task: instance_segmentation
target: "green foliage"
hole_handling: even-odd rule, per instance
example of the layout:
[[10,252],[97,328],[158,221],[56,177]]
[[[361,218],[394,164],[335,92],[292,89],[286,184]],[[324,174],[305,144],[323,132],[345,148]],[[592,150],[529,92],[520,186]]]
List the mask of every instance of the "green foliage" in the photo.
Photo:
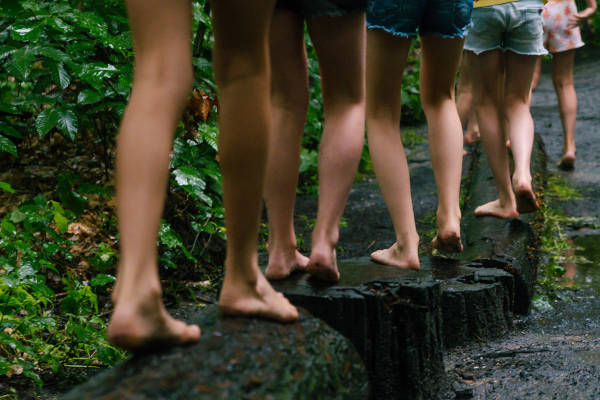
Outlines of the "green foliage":
[[16,156],[19,140],[31,131],[43,136],[55,129],[73,141],[82,130],[92,130],[99,137],[113,134],[124,108],[132,78],[132,58],[131,39],[122,1],[112,0],[100,2],[84,1],[79,2],[26,0],[2,2],[0,8],[3,18],[0,36],[0,137],[0,150]]
[[[3,217],[0,223],[0,374],[10,376],[23,376],[42,385],[41,374],[51,371],[59,376],[64,376],[69,370],[69,366],[87,367],[110,366],[122,358],[124,353],[109,344],[104,335],[106,324],[98,315],[98,295],[106,293],[107,288],[115,279],[107,274],[96,274],[89,282],[77,280],[65,267],[65,262],[73,258],[70,248],[75,244],[64,235],[69,223],[74,221],[75,214],[63,208],[61,204],[39,195]],[[105,247],[99,249],[100,257],[107,251]]]
[[[557,289],[566,288],[563,276],[566,272],[565,263],[579,263],[588,262],[584,258],[575,256],[576,247],[566,234],[566,228],[570,225],[581,223],[580,218],[567,217],[552,203],[573,200],[581,198],[581,193],[568,181],[555,174],[551,174],[548,178],[544,193],[545,200],[540,208],[542,223],[540,235],[541,244],[540,248],[543,258],[538,273],[538,282],[545,290],[545,297],[551,297],[556,295]],[[545,306],[540,299],[541,310]]]

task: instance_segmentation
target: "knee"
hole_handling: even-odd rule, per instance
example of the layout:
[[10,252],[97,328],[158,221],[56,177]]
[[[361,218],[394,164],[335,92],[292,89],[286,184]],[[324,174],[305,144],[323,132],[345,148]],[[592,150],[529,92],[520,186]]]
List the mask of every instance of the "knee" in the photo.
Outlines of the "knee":
[[150,60],[144,60],[136,61],[136,65],[134,79],[134,84],[140,84],[147,85],[154,91],[158,91],[160,96],[164,98],[166,101],[185,100],[191,89],[194,79],[191,59],[182,57],[176,58],[161,57]]
[[563,91],[568,88],[573,86],[573,79],[569,77],[564,77],[558,76],[560,77],[553,77],[553,84],[557,92],[559,92]]
[[215,48],[213,55],[213,64],[215,76],[215,81],[220,88],[226,87],[238,81],[255,78],[263,79],[266,84],[269,76],[267,49],[266,46],[263,48],[256,48],[252,47],[244,48],[243,47],[227,49],[223,49]]
[[281,79],[277,79],[274,78],[271,83],[271,101],[273,107],[304,115],[306,114],[308,107],[309,96],[307,83],[305,84],[295,81],[291,81],[285,78]]
[[447,91],[425,92],[421,91],[421,101],[423,108],[426,112],[430,110],[436,110],[441,108],[445,104],[449,102],[454,103],[454,96],[452,91]]

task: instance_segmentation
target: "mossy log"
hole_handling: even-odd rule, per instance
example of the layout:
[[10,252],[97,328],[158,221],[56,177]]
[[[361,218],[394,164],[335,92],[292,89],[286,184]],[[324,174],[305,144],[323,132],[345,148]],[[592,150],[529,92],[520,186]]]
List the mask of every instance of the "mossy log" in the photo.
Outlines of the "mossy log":
[[199,343],[190,346],[175,348],[154,354],[136,355],[112,369],[93,377],[64,396],[64,400],[99,399],[105,400],[146,399],[294,399],[368,399],[368,377],[363,363],[355,348],[347,339],[318,319],[302,310],[300,320],[296,323],[287,325],[254,318],[229,318],[220,316],[215,306],[208,306],[185,317],[187,321],[200,324],[203,331]]

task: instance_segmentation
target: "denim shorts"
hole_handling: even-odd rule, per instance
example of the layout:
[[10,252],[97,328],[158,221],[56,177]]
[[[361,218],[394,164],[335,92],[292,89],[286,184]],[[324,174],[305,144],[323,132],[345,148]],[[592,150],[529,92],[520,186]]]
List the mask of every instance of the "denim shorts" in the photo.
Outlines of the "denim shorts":
[[466,40],[464,48],[477,54],[492,50],[499,49],[525,55],[544,55],[548,53],[543,45],[543,25],[541,12],[543,5],[541,0],[524,0],[497,5],[473,9],[473,23]]
[[465,37],[471,22],[471,14],[473,7],[473,0],[371,0],[367,13],[367,28],[372,29],[381,29],[396,36],[407,37],[416,37],[417,33],[422,36],[432,35],[447,38]]
[[356,12],[366,12],[368,0],[278,0],[275,8],[288,10],[305,17],[328,16],[340,16]]

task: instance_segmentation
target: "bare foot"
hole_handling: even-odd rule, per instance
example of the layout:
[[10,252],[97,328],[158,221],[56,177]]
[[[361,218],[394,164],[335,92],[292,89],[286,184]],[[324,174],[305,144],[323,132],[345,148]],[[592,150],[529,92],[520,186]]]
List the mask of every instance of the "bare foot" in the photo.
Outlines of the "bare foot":
[[431,243],[433,248],[446,253],[455,253],[463,251],[463,245],[461,241],[460,232],[443,232],[438,231],[437,235],[433,239]]
[[517,207],[517,211],[520,213],[528,213],[533,212],[539,208],[537,200],[532,188],[530,181],[523,181],[518,183],[513,180],[513,188],[515,195]]
[[467,129],[467,130],[464,135],[464,142],[467,144],[472,144],[476,142],[480,139],[480,136],[479,131]]
[[378,263],[407,269],[419,270],[420,266],[418,255],[418,240],[417,242],[417,246],[412,249],[407,246],[400,247],[396,241],[390,248],[375,251],[370,255],[372,260]]
[[257,267],[254,267],[252,273],[255,274],[254,279],[248,279],[244,276],[239,274],[226,273],[224,282],[220,293],[219,302],[219,309],[222,314],[233,316],[256,316],[274,320],[281,322],[292,322],[298,319],[298,310],[280,293],[275,291]]
[[575,165],[575,153],[567,152],[569,153],[564,153],[561,159],[557,164],[557,167],[563,170],[573,170]]
[[171,317],[166,310],[162,302],[160,290],[145,290],[145,293],[132,294],[129,290],[126,298],[122,297],[115,299],[115,307],[107,331],[107,336],[110,342],[116,346],[131,351],[141,351],[193,343],[199,340],[201,333],[200,328],[196,325],[188,325]]
[[474,212],[476,216],[492,216],[500,218],[517,218],[519,214],[516,208],[516,204],[502,205],[499,199],[489,202],[476,208]]
[[303,255],[294,247],[291,251],[278,251],[274,249],[269,252],[269,259],[267,268],[265,272],[267,278],[273,280],[283,279],[289,276],[293,272],[297,270],[305,272],[309,259]]
[[314,246],[311,253],[307,267],[307,271],[316,278],[326,282],[333,283],[339,282],[340,274],[338,268],[335,247],[323,244]]

